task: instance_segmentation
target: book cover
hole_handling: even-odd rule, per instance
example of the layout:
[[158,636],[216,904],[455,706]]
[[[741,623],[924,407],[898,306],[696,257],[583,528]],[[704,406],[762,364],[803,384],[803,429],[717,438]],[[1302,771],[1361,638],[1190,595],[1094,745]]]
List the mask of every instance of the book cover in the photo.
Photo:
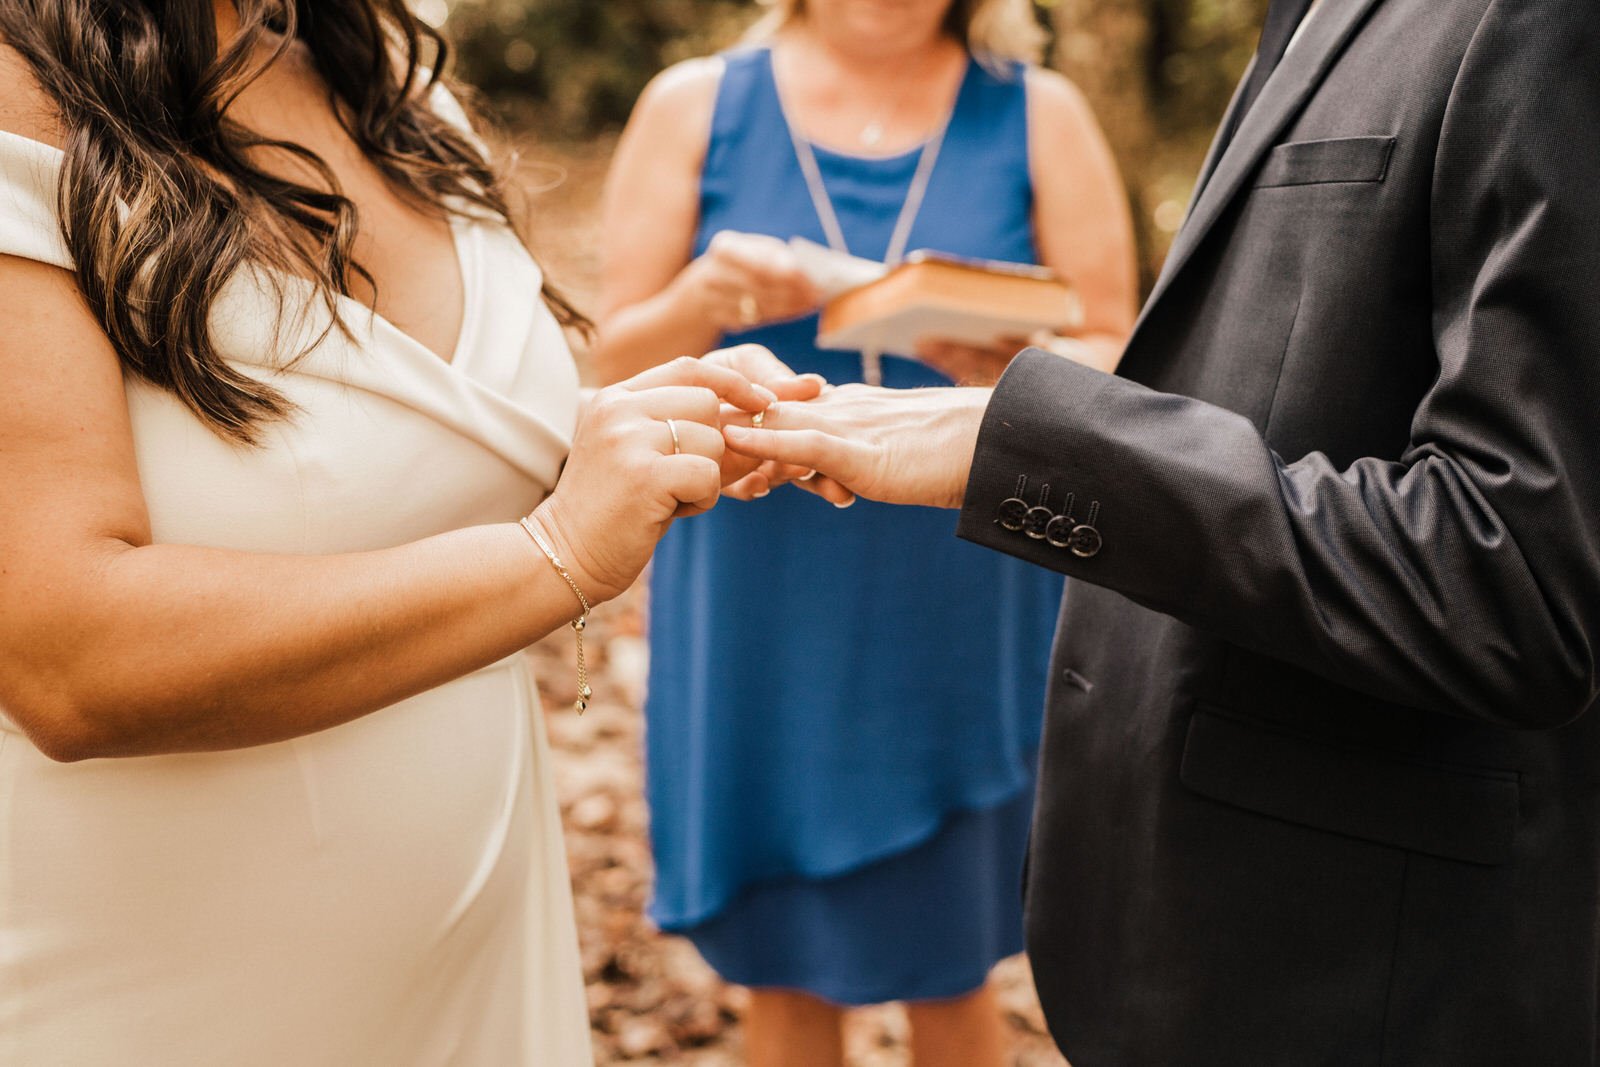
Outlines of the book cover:
[[1074,289],[1047,268],[1032,265],[970,259],[921,250],[879,277],[838,294],[823,306],[817,344],[820,348],[880,352],[913,357],[918,342],[924,338],[987,346],[1042,331],[1061,332],[1072,330],[1081,320],[1081,305]]

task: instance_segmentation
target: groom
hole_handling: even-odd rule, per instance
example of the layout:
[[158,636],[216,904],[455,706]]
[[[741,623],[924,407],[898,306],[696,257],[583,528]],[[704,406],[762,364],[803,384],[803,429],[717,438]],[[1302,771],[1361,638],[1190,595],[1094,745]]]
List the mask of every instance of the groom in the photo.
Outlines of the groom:
[[1052,1030],[1076,1067],[1233,1067],[1595,1064],[1600,1043],[1600,717],[1592,713],[1600,648],[1600,5],[1594,0],[1319,0],[1274,0],[1258,57],[1225,122],[1196,200],[1114,379],[1041,352],[1021,355],[996,390],[877,391],[848,386],[726,434],[736,450],[817,469],[863,496],[962,507],[961,536],[1072,576],[1059,629],[1027,890],[1030,955]]

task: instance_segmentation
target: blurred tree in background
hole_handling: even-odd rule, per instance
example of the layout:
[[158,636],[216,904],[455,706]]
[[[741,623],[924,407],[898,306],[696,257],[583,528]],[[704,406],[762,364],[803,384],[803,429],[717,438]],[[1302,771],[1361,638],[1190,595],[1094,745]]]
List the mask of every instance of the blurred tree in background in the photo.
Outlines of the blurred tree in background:
[[[1182,217],[1192,182],[1212,133],[1253,50],[1267,0],[1039,0],[1040,15],[1054,31],[1052,63],[1080,85],[1094,105],[1123,167],[1138,223],[1147,276],[1154,271]],[[762,10],[754,0],[414,0],[419,14],[444,28],[457,49],[458,73],[480,89],[510,127],[535,131],[541,140],[589,140],[619,129],[643,85],[665,65],[731,45]]]
[[1194,180],[1211,139],[1256,44],[1268,0],[1057,0],[1053,11],[1056,34],[1053,63],[1081,87],[1093,105],[1122,167],[1138,227],[1147,284],[1152,280],[1181,221]]
[[531,125],[544,139],[581,140],[619,129],[640,92],[655,73],[674,62],[727,47],[758,13],[751,0],[449,0],[432,0],[415,4],[422,16],[442,25],[456,49],[457,73],[480,90],[512,126]]

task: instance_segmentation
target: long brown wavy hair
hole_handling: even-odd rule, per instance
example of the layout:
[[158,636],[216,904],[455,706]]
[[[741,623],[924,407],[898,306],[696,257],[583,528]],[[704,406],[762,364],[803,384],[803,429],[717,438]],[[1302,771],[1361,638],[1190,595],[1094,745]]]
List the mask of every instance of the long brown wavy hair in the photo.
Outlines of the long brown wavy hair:
[[[21,54],[58,110],[66,136],[59,211],[81,290],[127,369],[177,396],[214,431],[251,444],[262,421],[287,415],[291,405],[279,391],[229,366],[212,343],[208,315],[223,285],[244,265],[260,265],[312,280],[335,328],[345,329],[337,304],[355,278],[373,279],[352,256],[358,214],[325,161],[304,146],[261,138],[225,117],[227,107],[249,83],[299,41],[324,81],[343,129],[400,193],[425,210],[448,216],[451,197],[520,226],[523,211],[513,211],[514,187],[469,136],[433,111],[428,94],[443,80],[449,51],[441,35],[411,14],[402,0],[237,0],[239,34],[221,49],[212,0],[0,0],[0,39]],[[316,176],[309,185],[263,171],[251,158],[263,148],[291,154]],[[588,321],[548,285],[542,295],[564,325],[587,329]]]

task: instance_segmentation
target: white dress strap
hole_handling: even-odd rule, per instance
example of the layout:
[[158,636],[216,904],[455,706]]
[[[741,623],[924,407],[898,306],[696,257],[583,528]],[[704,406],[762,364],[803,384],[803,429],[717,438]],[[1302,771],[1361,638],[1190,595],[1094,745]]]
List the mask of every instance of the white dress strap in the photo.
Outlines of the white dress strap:
[[[465,110],[455,96],[441,83],[436,83],[430,88],[428,103],[432,110],[441,118],[475,141],[477,139]],[[418,76],[429,77],[428,72],[424,71]]]
[[62,161],[62,152],[52,146],[0,130],[0,254],[29,259],[71,270],[74,264],[62,235],[58,210],[58,194]]

